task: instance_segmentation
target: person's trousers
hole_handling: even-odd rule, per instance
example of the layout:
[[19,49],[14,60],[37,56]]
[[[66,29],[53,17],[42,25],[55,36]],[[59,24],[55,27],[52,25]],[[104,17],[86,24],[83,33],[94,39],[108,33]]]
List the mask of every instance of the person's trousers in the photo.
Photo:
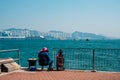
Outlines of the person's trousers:
[[53,61],[51,59],[48,64],[50,69],[51,67],[52,69],[52,65]]

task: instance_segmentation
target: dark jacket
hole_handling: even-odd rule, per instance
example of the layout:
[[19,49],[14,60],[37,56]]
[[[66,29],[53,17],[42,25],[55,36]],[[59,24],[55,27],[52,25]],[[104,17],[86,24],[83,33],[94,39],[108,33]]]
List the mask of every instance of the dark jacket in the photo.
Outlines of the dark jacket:
[[50,60],[49,55],[48,57],[48,52],[39,52],[38,56],[39,60],[39,65],[44,66],[48,65],[48,64]]

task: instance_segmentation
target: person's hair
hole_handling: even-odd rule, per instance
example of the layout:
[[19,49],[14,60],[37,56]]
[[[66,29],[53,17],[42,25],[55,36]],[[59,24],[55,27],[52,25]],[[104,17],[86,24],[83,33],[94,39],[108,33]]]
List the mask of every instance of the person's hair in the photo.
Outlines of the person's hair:
[[57,52],[59,53],[63,53],[62,49],[61,49]]

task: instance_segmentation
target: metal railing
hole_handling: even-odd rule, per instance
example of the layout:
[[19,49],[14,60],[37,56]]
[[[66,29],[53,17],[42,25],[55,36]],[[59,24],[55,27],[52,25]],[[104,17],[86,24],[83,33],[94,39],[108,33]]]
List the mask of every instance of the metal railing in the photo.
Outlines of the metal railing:
[[[0,50],[0,53],[4,53],[3,55],[6,56],[5,58],[7,58],[7,57],[12,57],[15,61],[18,61],[19,66],[20,65],[20,50],[19,49],[10,49],[10,50]],[[9,52],[17,52],[17,56],[16,56],[17,58],[13,58],[12,55],[10,55],[8,56],[8,54],[5,54]],[[11,54],[11,53],[10,53]],[[13,53],[12,53],[13,54]],[[1,58],[1,57],[0,58]],[[3,58],[3,57],[2,57]]]
[[[94,70],[101,71],[109,71],[120,72],[120,49],[99,49],[83,48],[63,48],[62,51],[63,49],[64,60],[65,64],[64,62],[65,66],[64,64],[65,69],[83,70],[87,70],[96,71]],[[20,50],[18,49],[12,49],[10,50],[0,50],[0,57],[4,58],[1,55],[1,53],[3,53],[2,55],[6,57],[8,56],[11,57],[13,56],[13,51],[15,54],[13,58],[15,60],[17,60],[19,65],[20,65]],[[56,56],[59,50],[58,48],[54,48],[52,51],[53,63],[53,67],[56,67]],[[10,55],[7,54],[9,51]],[[17,54],[15,53],[16,51],[17,53]]]
[[[62,49],[63,51],[64,58],[65,62],[64,60],[65,64],[64,62],[65,66],[65,69],[83,70],[100,71],[109,71],[120,72],[120,49],[99,49],[83,48],[66,48]],[[52,54],[53,52],[53,58],[54,64],[53,62],[53,67],[56,67],[56,56],[59,50],[58,48],[54,48]]]

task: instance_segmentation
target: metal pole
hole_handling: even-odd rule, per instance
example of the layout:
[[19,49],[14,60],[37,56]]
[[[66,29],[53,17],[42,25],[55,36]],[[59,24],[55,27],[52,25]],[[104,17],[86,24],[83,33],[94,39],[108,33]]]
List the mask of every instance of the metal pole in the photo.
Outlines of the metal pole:
[[[52,49],[53,60],[54,62],[54,57],[55,59],[54,54],[54,49]],[[55,63],[53,62],[53,66],[55,66]]]
[[92,71],[90,72],[96,72],[95,69],[95,49],[93,49],[92,52],[93,56],[92,54]]
[[20,50],[18,50],[18,63],[20,66]]

